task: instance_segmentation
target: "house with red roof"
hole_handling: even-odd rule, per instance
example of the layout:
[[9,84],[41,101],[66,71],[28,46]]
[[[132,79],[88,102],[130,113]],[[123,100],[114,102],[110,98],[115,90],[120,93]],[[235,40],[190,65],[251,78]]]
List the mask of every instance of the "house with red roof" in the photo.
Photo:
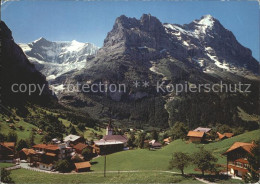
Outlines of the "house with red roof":
[[250,167],[248,162],[247,158],[249,154],[252,154],[251,151],[255,144],[253,143],[235,142],[223,155],[226,155],[227,157],[227,167],[228,171],[231,175],[243,178],[248,172],[248,167]]
[[67,159],[65,158],[71,157],[71,153],[73,152],[73,148],[71,147],[69,147],[64,143],[60,144],[38,144],[33,146],[32,148],[34,151],[29,154],[30,159],[30,163],[35,166],[41,169],[46,170],[52,170],[53,168],[53,164],[54,162],[62,159]]
[[75,163],[75,171],[78,172],[90,171],[91,166],[90,162],[78,162],[80,163]]
[[0,145],[0,160],[12,160],[14,157],[14,153],[15,143],[13,142],[1,142]]
[[219,138],[219,140],[222,140],[233,137],[235,135],[232,133],[226,133],[222,134],[218,132],[217,133],[217,134]]
[[87,147],[91,149],[93,153],[93,147],[88,145],[88,144],[83,143],[79,143],[77,144],[72,146],[75,152],[79,154],[82,154],[82,152],[86,147],[87,149]]

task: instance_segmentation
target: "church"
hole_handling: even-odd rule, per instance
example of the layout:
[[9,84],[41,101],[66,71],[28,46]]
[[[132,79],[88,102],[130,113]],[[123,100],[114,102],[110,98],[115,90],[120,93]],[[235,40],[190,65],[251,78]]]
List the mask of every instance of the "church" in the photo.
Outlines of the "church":
[[106,135],[101,139],[97,141],[94,141],[94,149],[97,155],[104,155],[120,151],[123,151],[126,146],[127,148],[127,140],[128,140],[127,136],[123,135],[113,135],[113,127],[111,123],[111,121],[106,128]]

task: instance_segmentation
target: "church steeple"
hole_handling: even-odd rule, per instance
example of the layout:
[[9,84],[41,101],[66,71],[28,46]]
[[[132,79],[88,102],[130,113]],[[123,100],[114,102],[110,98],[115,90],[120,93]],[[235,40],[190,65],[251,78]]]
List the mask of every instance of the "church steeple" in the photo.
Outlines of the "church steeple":
[[106,129],[106,135],[113,135],[113,129],[111,121],[110,121]]

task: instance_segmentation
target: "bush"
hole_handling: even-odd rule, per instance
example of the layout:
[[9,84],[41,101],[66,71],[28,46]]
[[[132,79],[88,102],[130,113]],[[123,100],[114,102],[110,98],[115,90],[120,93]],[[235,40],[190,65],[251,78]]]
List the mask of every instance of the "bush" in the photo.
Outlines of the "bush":
[[28,145],[26,141],[22,139],[17,143],[16,149],[17,151],[18,152],[24,148],[28,148]]
[[1,168],[1,183],[14,183],[14,182],[10,176],[10,171],[7,170],[3,168]]
[[60,172],[65,173],[66,172],[70,172],[72,169],[70,163],[66,160],[60,160],[56,162],[55,165],[55,169]]

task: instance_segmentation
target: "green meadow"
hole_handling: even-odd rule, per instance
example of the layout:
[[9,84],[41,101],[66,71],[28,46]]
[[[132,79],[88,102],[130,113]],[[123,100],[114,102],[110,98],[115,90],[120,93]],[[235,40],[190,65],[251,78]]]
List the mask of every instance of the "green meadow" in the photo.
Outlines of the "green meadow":
[[[191,154],[199,150],[202,145],[206,149],[212,151],[214,155],[218,158],[218,164],[226,164],[226,157],[222,155],[234,142],[250,142],[254,140],[260,139],[260,130],[256,130],[249,132],[222,141],[205,144],[200,144],[188,143],[184,141],[180,140],[176,140],[159,150],[153,151],[146,149],[138,149],[126,151],[118,152],[107,156],[107,170],[115,171],[138,170],[168,170],[168,163],[171,158],[173,153],[179,151],[185,152]],[[95,171],[102,171],[104,166],[104,158],[103,156],[92,160],[93,163],[91,168]],[[185,172],[194,173],[194,166],[191,166],[186,169],[185,168]]]

